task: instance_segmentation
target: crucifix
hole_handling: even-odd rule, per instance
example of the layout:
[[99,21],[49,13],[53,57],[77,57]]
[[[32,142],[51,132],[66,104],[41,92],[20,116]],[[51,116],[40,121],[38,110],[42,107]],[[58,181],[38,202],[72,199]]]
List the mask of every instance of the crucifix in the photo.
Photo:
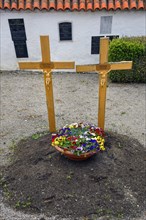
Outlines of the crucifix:
[[50,132],[55,132],[56,130],[55,116],[54,103],[53,93],[52,74],[52,70],[55,69],[74,69],[75,63],[73,62],[52,62],[50,58],[50,53],[49,36],[40,36],[41,49],[42,57],[42,61],[38,62],[19,62],[19,68],[22,69],[36,69],[43,70],[44,74],[44,79],[46,94],[46,100],[48,113],[48,117]]
[[98,126],[104,129],[105,119],[105,115],[106,97],[107,81],[107,77],[108,73],[112,70],[120,70],[131,69],[132,67],[132,61],[113,62],[108,62],[108,54],[109,42],[109,38],[101,38],[100,41],[100,51],[99,64],[89,65],[77,65],[76,67],[76,71],[79,72],[98,72],[99,74],[99,92],[98,111]]

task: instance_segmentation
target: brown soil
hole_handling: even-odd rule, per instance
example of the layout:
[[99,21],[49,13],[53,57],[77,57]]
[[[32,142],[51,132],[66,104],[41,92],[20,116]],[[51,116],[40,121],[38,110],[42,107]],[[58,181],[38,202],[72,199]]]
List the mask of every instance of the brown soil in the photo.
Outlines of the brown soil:
[[[28,212],[35,212],[44,213],[48,216],[58,216],[58,219],[65,217],[73,219],[78,219],[81,217],[84,219],[96,219],[100,216],[108,216],[112,219],[116,218],[117,219],[121,218],[128,219],[139,216],[144,210],[144,206],[146,195],[144,190],[145,184],[144,161],[144,148],[137,140],[131,139],[126,136],[108,132],[106,135],[106,146],[108,147],[106,152],[98,154],[85,161],[72,161],[66,158],[54,149],[51,145],[51,135],[49,134],[44,135],[36,140],[31,137],[20,142],[14,152],[12,164],[7,167],[3,168],[3,176],[1,179],[6,202],[13,207]],[[37,137],[37,135],[32,137]]]

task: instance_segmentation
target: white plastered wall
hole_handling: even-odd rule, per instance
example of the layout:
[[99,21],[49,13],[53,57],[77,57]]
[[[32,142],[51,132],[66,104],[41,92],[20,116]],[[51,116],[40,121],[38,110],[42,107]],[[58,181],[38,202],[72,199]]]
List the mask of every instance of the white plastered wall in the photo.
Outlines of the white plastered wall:
[[[23,12],[23,11],[18,12],[14,11],[0,11],[0,26],[1,30],[0,37],[0,70],[14,70],[18,69],[17,61],[40,61],[41,59],[40,43],[39,38],[40,35],[50,35],[51,61],[74,61],[78,64],[92,64],[97,63],[99,59],[99,55],[91,55],[91,37],[100,35],[100,16],[113,16],[112,30],[111,35],[128,36],[142,36],[146,35],[146,11],[114,11],[116,12],[108,11],[84,12],[83,11],[77,12],[73,12],[49,11],[51,12],[37,10],[32,12],[28,11]],[[25,27],[27,39],[27,45],[28,53],[29,57],[24,59],[17,59],[15,53],[14,45],[12,40],[8,23],[8,19],[14,19],[16,18],[23,18],[24,20]],[[58,24],[61,22],[67,22],[72,22],[72,41],[59,41],[59,31]]]

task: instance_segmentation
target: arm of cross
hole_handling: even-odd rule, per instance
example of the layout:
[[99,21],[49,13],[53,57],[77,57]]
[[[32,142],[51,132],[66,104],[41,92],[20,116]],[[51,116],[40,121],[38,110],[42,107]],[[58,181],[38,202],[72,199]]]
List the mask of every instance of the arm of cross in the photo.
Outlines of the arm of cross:
[[50,53],[50,47],[49,40],[49,36],[40,36],[41,50],[42,57],[42,61],[38,62],[19,62],[19,68],[22,69],[39,69],[45,70],[62,69],[74,69],[75,63],[76,62],[51,62]]
[[95,64],[93,65],[76,65],[76,72],[95,72],[96,70],[96,65]]
[[[44,69],[40,67],[42,66],[41,65],[44,63],[38,62],[18,62],[20,70],[21,69]],[[50,68],[50,64],[45,65],[47,66],[47,69]]]
[[74,69],[75,63],[76,62],[52,62],[48,63],[40,62],[19,62],[18,65],[19,63],[19,68],[22,69],[41,69],[45,70],[52,69]]
[[100,41],[100,57],[99,55],[100,64],[88,65],[77,65],[76,67],[76,71],[79,72],[95,72],[104,71],[104,70],[108,72],[109,70],[109,64],[107,63],[108,61],[108,52],[109,38],[101,38]]
[[119,70],[132,69],[132,61],[124,61],[120,62],[116,62],[112,63],[113,62],[108,63],[110,64],[110,70]]
[[109,42],[109,38],[101,38],[100,41],[100,56],[99,61],[100,61],[98,65],[96,66],[96,70],[99,71],[99,70],[102,71],[108,72],[112,70],[118,70],[131,69],[132,67],[132,61],[129,61],[115,62],[114,63],[110,62],[108,64],[108,58]]
[[101,64],[87,65],[77,65],[76,68],[76,72],[103,72],[103,71],[108,73],[110,71],[110,67],[111,68],[109,63],[105,63],[107,64]]
[[53,62],[54,67],[52,68],[55,69],[74,69],[75,67],[75,62]]
[[[41,45],[42,57],[42,62],[41,67],[42,65],[43,69],[47,69],[47,64],[48,62],[48,66],[49,68],[54,69],[74,69],[75,63],[76,62],[51,62],[50,55],[50,51],[49,36],[40,36]],[[50,67],[49,67],[49,63],[52,66]]]
[[96,71],[98,72],[102,72],[106,73],[105,72],[107,73],[111,71],[112,70],[122,70],[131,69],[132,67],[132,61],[123,61],[121,62],[111,62],[103,64],[97,64],[96,67]]
[[41,49],[42,57],[42,61],[38,62],[21,62],[17,63],[19,64],[19,68],[22,69],[52,69],[53,65],[50,60],[50,51],[49,36],[40,36]]

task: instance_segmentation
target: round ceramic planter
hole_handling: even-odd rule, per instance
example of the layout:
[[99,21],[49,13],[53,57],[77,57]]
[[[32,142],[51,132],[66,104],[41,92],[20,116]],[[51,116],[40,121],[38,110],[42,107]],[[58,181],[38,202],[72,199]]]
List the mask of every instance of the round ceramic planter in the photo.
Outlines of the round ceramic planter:
[[69,151],[65,150],[64,150],[61,148],[57,146],[54,146],[56,149],[57,150],[61,153],[65,155],[67,157],[72,160],[77,160],[78,161],[85,160],[96,154],[96,151],[95,153],[91,152],[93,153],[90,152],[82,154],[79,156],[75,155]]

